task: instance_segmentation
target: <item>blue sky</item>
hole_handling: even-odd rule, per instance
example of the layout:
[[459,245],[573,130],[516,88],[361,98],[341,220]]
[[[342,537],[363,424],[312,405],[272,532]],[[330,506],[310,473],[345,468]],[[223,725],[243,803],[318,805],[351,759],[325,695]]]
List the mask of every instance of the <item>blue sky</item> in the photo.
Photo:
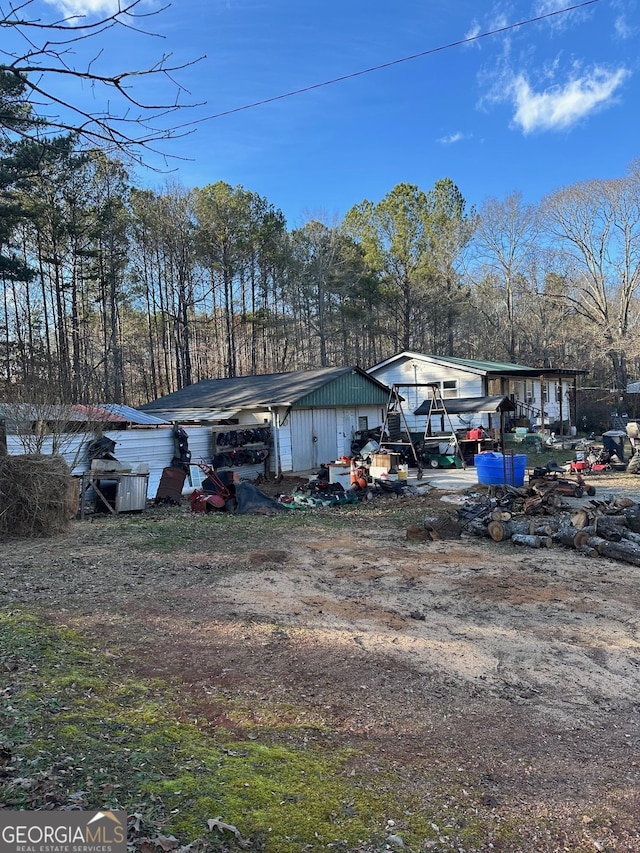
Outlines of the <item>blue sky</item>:
[[[581,180],[622,176],[633,159],[640,157],[640,0],[600,0],[580,9],[433,53],[301,94],[217,118],[209,116],[449,44],[570,6],[581,0],[397,0],[174,0],[172,6],[144,22],[144,27],[163,39],[124,31],[108,33],[101,62],[118,70],[148,67],[166,51],[177,65],[204,56],[199,63],[174,75],[189,92],[183,102],[201,104],[174,114],[171,123],[188,124],[189,136],[161,144],[175,170],[170,178],[190,188],[223,180],[261,194],[285,213],[289,227],[301,226],[309,217],[321,217],[329,224],[365,198],[377,202],[399,182],[415,183],[427,192],[439,178],[451,177],[471,206],[519,190],[527,201],[536,202],[546,193]],[[113,0],[33,0],[48,15],[57,8],[87,14],[87,20],[110,9]],[[152,98],[173,97],[174,91],[167,81],[140,81],[139,93]],[[140,173],[140,181],[159,189],[166,177],[153,173]],[[148,156],[151,165],[161,166],[159,158]]]

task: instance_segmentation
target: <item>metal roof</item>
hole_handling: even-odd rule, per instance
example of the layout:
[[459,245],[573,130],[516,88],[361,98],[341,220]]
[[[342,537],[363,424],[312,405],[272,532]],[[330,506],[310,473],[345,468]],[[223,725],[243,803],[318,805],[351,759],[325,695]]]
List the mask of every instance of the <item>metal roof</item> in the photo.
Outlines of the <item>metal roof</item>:
[[573,376],[586,375],[589,371],[577,369],[544,367],[538,368],[510,363],[458,358],[458,357],[424,354],[407,351],[395,355],[379,363],[368,369],[369,373],[375,372],[382,368],[396,361],[404,359],[414,359],[444,365],[450,365],[484,375],[516,376],[533,378],[547,376]]
[[37,422],[52,424],[121,424],[126,422],[123,418],[99,405],[44,403],[12,403],[2,402],[0,406],[0,418],[5,420],[7,432],[16,432],[31,431]]
[[182,424],[187,423],[196,424],[202,422],[208,423],[213,422],[218,422],[233,418],[237,413],[238,409],[224,409],[214,410],[206,408],[165,408],[157,411],[156,415],[160,418],[164,419],[162,423],[173,423],[178,422]]
[[[445,399],[442,403],[448,414],[453,414],[516,411],[516,406],[509,397],[499,395],[471,398],[457,398]],[[414,411],[414,415],[429,415],[431,400],[426,400]],[[437,400],[436,414],[442,413],[442,404]]]
[[167,421],[156,415],[151,415],[128,406],[113,403],[105,404],[100,403],[99,407],[132,424],[148,426],[159,425],[166,425]]
[[[324,368],[313,370],[219,379],[204,380],[139,407],[142,411],[150,413],[175,412],[180,418],[184,410],[214,410],[265,409],[271,406],[286,407],[293,406],[325,386],[354,372],[375,387],[377,397],[381,389],[388,395],[389,388],[360,368],[350,366],[337,368]],[[227,413],[222,417],[231,417]]]

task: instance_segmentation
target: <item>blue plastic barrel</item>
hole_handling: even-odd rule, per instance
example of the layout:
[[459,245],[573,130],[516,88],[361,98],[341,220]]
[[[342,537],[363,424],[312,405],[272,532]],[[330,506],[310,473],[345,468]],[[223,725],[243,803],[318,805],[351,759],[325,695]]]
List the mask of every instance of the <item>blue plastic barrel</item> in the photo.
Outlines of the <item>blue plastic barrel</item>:
[[507,455],[505,458],[502,453],[488,451],[474,455],[474,464],[477,471],[478,483],[482,485],[504,485],[523,486],[527,459],[526,454]]

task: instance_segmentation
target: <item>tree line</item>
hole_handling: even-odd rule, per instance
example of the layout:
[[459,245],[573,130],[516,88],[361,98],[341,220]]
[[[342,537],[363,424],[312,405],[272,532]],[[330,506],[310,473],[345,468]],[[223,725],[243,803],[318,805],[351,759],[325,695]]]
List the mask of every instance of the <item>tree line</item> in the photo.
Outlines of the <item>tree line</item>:
[[359,202],[338,222],[312,221],[290,230],[281,211],[258,193],[219,181],[199,189],[173,183],[155,191],[136,186],[124,161],[100,151],[85,151],[71,134],[38,147],[31,139],[0,141],[0,376],[4,399],[54,399],[60,402],[110,401],[136,405],[203,379],[353,364],[366,367],[402,350],[541,366],[589,369],[589,384],[621,389],[640,375],[638,288],[640,284],[640,161],[633,163],[624,178],[589,181],[557,190],[534,206],[515,193],[503,199],[488,198],[475,210],[449,177],[425,191],[411,184],[397,184],[382,200]]

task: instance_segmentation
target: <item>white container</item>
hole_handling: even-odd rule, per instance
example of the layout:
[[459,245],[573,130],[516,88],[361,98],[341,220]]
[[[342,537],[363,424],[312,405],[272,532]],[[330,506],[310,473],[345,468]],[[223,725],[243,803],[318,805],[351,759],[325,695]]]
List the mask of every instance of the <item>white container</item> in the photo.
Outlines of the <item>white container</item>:
[[342,464],[329,464],[329,483],[335,484],[336,483],[340,483],[346,491],[351,487],[351,465],[346,466]]
[[374,479],[380,479],[384,475],[385,479],[388,475],[388,467],[384,466],[370,465],[369,472],[370,476]]

